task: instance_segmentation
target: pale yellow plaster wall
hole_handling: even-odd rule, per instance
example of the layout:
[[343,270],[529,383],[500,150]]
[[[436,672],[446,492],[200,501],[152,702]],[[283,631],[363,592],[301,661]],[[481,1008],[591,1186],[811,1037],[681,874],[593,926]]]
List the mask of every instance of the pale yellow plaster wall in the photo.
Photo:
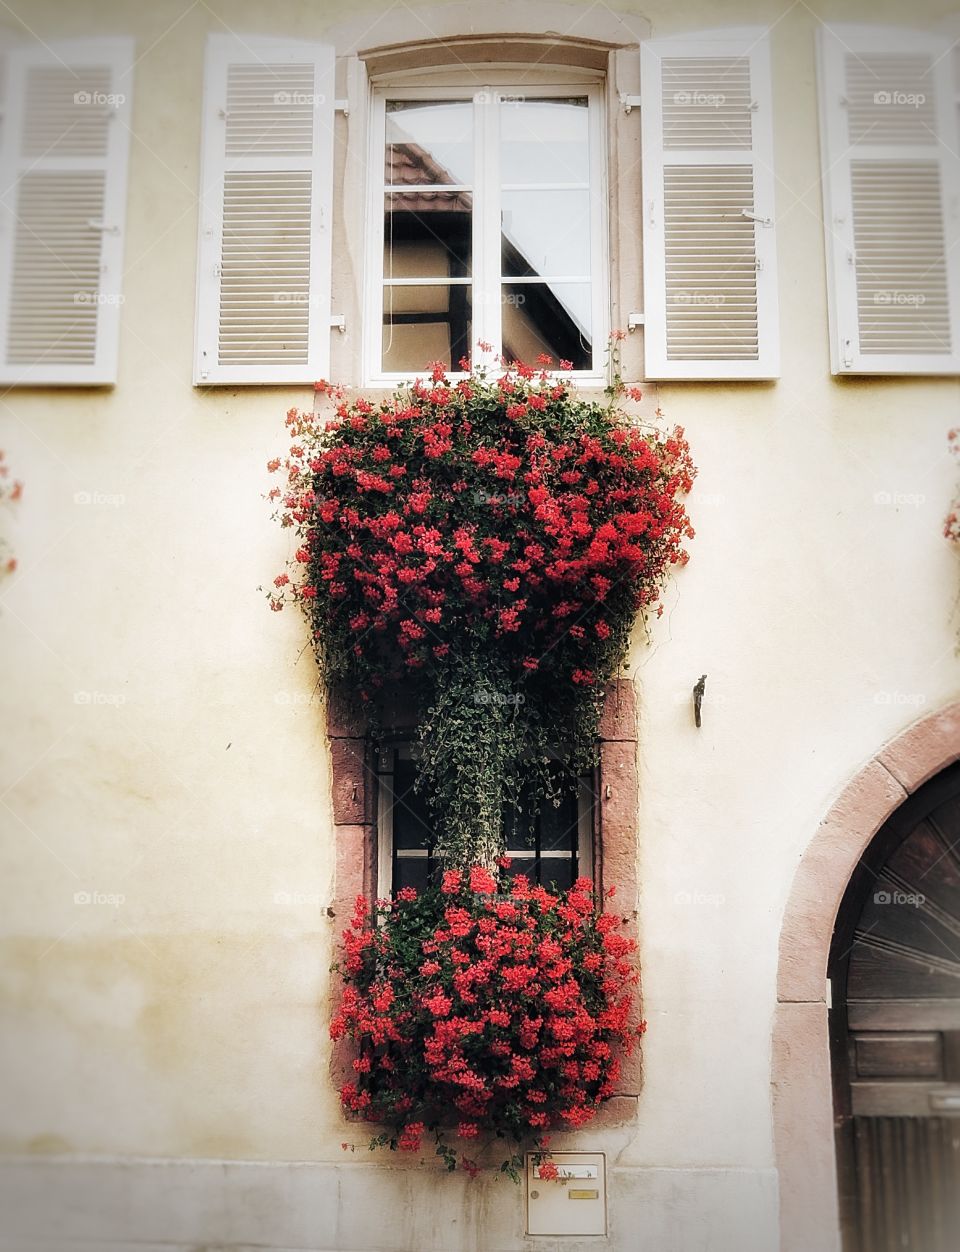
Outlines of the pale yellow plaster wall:
[[[304,389],[191,389],[202,44],[208,30],[319,37],[327,25],[359,14],[356,4],[207,4],[31,1],[29,26],[44,38],[131,32],[138,41],[119,385],[112,391],[18,391],[0,397],[1,440],[27,489],[10,527],[21,569],[3,588],[0,645],[4,658],[1,864],[5,889],[0,966],[5,1025],[0,1065],[12,1096],[0,1103],[0,1142],[8,1150],[335,1160],[344,1135],[326,1075],[325,1002],[333,925],[325,916],[333,865],[327,765],[314,674],[297,618],[270,615],[256,589],[282,567],[287,544],[258,494],[270,484],[263,466],[282,446],[284,409],[313,400]],[[691,563],[670,588],[665,616],[631,654],[643,705],[641,913],[648,1032],[639,1128],[620,1158],[623,1165],[768,1167],[773,1163],[769,1079],[779,926],[794,870],[832,797],[881,743],[917,716],[960,695],[951,616],[959,570],[939,531],[954,479],[944,440],[960,409],[957,380],[833,380],[829,374],[813,60],[814,15],[804,4],[725,2],[645,6],[655,36],[731,23],[773,25],[783,377],[778,384],[664,385],[658,395],[666,416],[687,426],[701,472],[691,507],[698,530]],[[925,0],[909,6],[861,1],[820,7],[824,19],[938,23],[948,8]],[[691,726],[689,689],[708,673],[703,730]],[[80,892],[124,896],[121,904],[73,902]],[[411,37],[430,33],[410,6]],[[558,27],[576,7],[557,5]]]

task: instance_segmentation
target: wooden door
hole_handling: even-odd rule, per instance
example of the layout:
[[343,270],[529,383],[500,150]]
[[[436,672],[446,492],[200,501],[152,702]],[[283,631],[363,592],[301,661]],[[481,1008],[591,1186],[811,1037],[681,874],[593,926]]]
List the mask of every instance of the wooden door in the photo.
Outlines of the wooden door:
[[906,802],[876,836],[851,881],[836,925],[829,973],[832,993],[831,1027],[841,1210],[845,1252],[958,1252],[960,1248],[960,767],[945,771]]

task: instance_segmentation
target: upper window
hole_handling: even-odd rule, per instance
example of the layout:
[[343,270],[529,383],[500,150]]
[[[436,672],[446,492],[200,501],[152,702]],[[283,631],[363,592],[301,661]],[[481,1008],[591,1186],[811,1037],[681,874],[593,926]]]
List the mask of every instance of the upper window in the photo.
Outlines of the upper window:
[[372,202],[370,208],[367,375],[370,381],[390,381],[423,372],[428,362],[439,361],[456,373],[462,359],[532,361],[544,354],[588,378],[602,375],[609,316],[605,255],[602,100],[599,84],[582,82],[539,87],[502,85],[459,91],[449,87],[378,89],[374,100]]

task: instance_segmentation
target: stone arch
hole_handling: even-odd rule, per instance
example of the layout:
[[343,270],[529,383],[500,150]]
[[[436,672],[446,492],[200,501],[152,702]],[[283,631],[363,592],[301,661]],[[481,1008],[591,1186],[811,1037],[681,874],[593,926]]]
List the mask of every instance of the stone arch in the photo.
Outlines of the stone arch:
[[793,880],[780,935],[776,1010],[772,1043],[772,1090],[774,1143],[780,1183],[781,1252],[839,1252],[840,1242],[833,1122],[834,1117],[828,1033],[827,969],[834,924],[853,870],[878,830],[903,801],[929,779],[960,758],[960,705],[958,701],[917,721],[889,743],[853,777],[833,803],[803,855]]
[[[544,59],[544,50],[553,47],[565,62],[573,52],[574,64],[595,53],[634,46],[650,35],[650,22],[638,14],[618,13],[603,5],[589,9],[560,0],[486,0],[481,5],[469,0],[392,9],[373,17],[364,14],[333,25],[323,33],[336,47],[339,55],[363,57],[380,69],[386,61],[399,68],[404,51],[414,56],[416,65],[425,65],[424,52],[454,64],[472,58],[478,60],[523,60],[531,49],[519,46],[525,40],[536,47],[535,59]],[[519,45],[512,48],[505,45],[504,38]]]

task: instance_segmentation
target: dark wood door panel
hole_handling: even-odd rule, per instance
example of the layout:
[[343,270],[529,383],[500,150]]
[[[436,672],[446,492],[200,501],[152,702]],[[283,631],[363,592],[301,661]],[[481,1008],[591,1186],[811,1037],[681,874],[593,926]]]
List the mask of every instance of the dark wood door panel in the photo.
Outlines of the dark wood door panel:
[[853,1120],[857,1207],[860,1247],[866,1252],[956,1252],[960,1244],[960,1119],[928,1117],[857,1117]]
[[852,877],[836,923],[829,969],[833,998],[830,1018],[841,1216],[845,1252],[960,1252],[960,766],[955,764],[909,798],[876,835]]

